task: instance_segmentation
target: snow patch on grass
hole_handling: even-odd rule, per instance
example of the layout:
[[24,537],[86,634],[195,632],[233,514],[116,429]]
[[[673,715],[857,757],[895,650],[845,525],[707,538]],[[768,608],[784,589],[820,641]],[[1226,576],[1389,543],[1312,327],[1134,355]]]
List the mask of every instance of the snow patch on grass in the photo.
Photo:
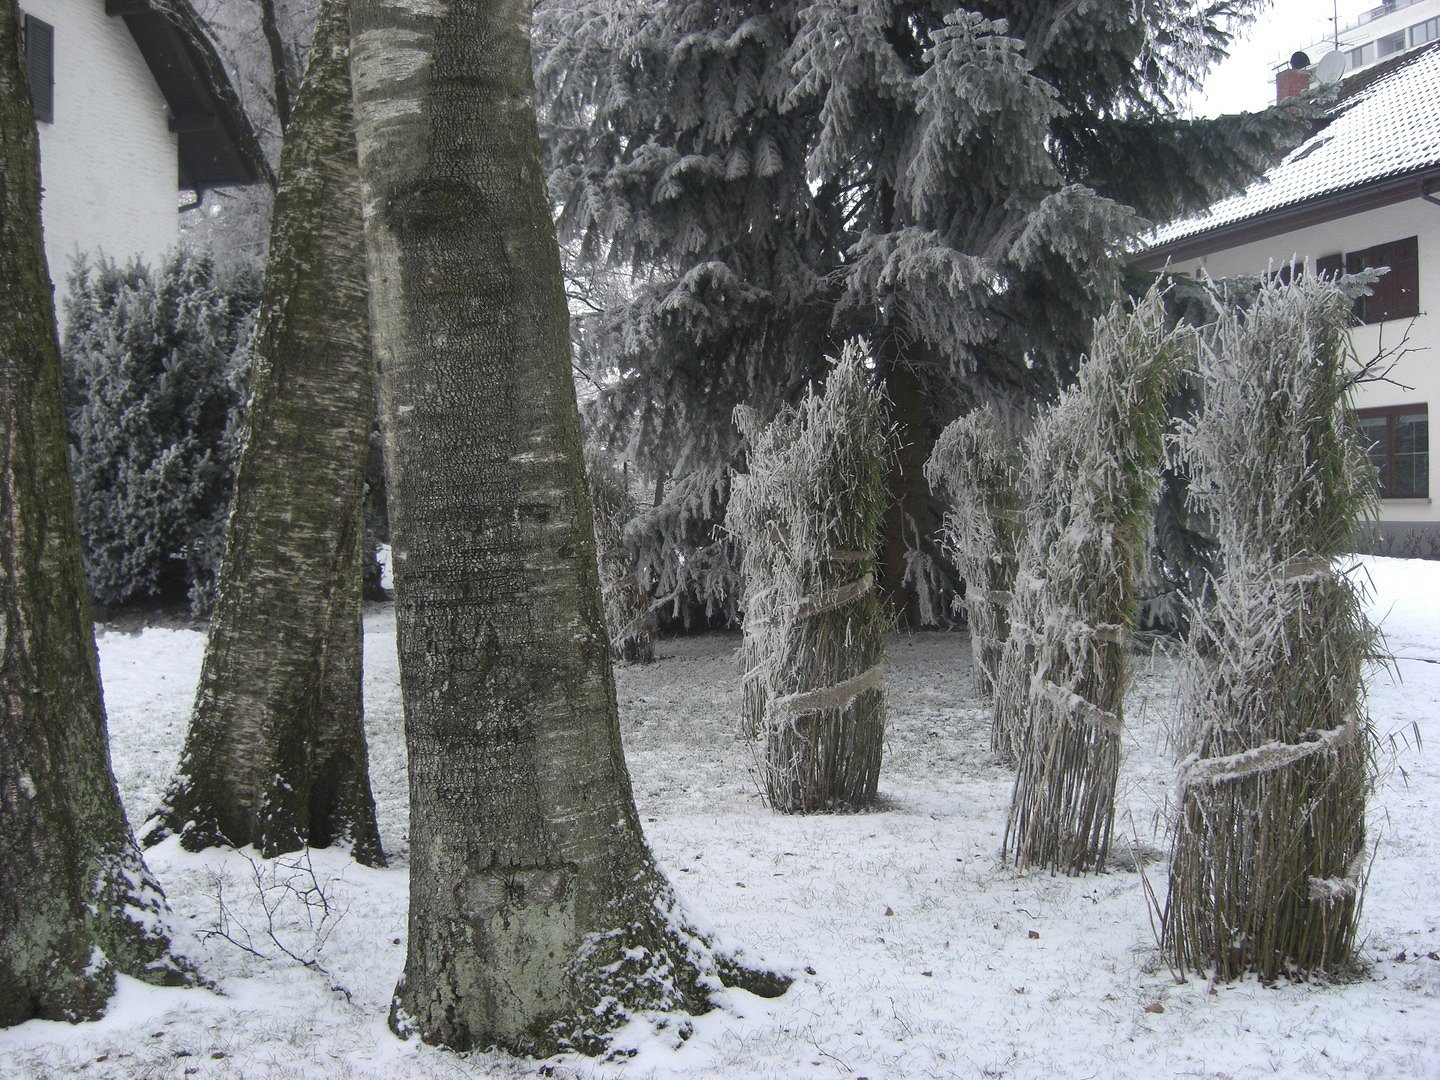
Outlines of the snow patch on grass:
[[[1432,824],[1440,795],[1440,665],[1411,661],[1371,668],[1370,703],[1381,736],[1417,725],[1424,739],[1391,742],[1396,764],[1374,799],[1370,833],[1377,846],[1361,927],[1368,977],[1344,985],[1175,982],[1159,958],[1136,861],[1161,897],[1166,879],[1165,819],[1173,787],[1174,661],[1163,655],[1140,659],[1128,698],[1112,872],[1077,879],[1015,874],[997,856],[1014,777],[989,752],[989,709],[971,693],[969,641],[959,633],[892,637],[886,683],[892,708],[877,811],[849,816],[784,817],[770,813],[758,797],[751,746],[734,738],[740,707],[736,634],[657,642],[657,664],[617,667],[622,728],[639,810],[652,847],[698,925],[802,975],[784,996],[769,1002],[735,989],[718,993],[724,1007],[694,1019],[691,1037],[636,1021],[614,1043],[636,1054],[607,1063],[567,1055],[543,1063],[561,1077],[1013,1076],[1348,1076],[1440,1076],[1440,1045],[1432,1038],[1440,1006],[1440,835]],[[262,959],[215,938],[183,945],[214,988],[160,989],[123,977],[104,1018],[81,1026],[33,1021],[0,1033],[0,1076],[533,1077],[540,1064],[493,1053],[456,1055],[396,1039],[385,1026],[391,994],[405,957],[409,818],[392,610],[383,604],[366,610],[367,717],[372,773],[388,869],[368,869],[333,851],[312,852],[316,875],[346,912],[314,969],[273,953]],[[100,640],[115,767],[132,821],[152,810],[179,754],[204,642],[198,631],[149,628],[137,634],[103,633]],[[1371,606],[1395,653],[1440,658],[1440,563],[1363,559],[1377,590]],[[217,876],[240,888],[252,872],[240,852],[184,853],[172,838],[146,854],[184,932],[214,926]],[[304,937],[303,912],[288,911],[279,932]]]

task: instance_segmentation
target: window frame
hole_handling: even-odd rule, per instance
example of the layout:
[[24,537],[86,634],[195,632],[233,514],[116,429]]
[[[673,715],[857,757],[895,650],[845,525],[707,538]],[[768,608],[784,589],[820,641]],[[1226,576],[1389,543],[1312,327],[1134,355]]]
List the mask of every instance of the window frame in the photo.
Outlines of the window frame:
[[[1429,478],[1428,403],[1422,402],[1380,407],[1358,408],[1353,412],[1358,428],[1359,422],[1381,420],[1385,422],[1383,440],[1384,466],[1378,477],[1381,499],[1430,499]],[[1417,417],[1424,417],[1426,422],[1426,439],[1423,455],[1426,465],[1426,480],[1425,489],[1400,491],[1394,488],[1396,455],[1395,444],[1397,421],[1403,417]],[[1367,457],[1373,461],[1371,451],[1373,443],[1363,447]]]

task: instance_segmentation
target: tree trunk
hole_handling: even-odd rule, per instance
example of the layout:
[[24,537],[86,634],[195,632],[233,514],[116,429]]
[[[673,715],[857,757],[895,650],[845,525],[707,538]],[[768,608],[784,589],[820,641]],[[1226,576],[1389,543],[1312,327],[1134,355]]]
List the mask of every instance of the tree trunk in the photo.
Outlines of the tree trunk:
[[63,421],[60,364],[52,291],[41,241],[37,141],[19,45],[19,18],[14,0],[0,0],[0,332],[0,711],[0,1027],[36,1017],[72,1020],[92,1018],[102,1013],[118,971],[154,982],[185,982],[188,969],[169,952],[166,899],[135,846],[113,778],[90,611],[85,593]]
[[686,926],[643,841],[622,751],[581,454],[581,434],[570,371],[568,318],[535,129],[527,0],[418,5],[386,0],[354,0],[354,68],[372,302],[387,450],[400,663],[410,767],[411,869],[408,955],[392,1008],[392,1028],[459,1049],[496,1044],[517,1052],[548,1053],[563,1045],[595,1052],[632,1009],[703,1011],[716,975],[735,975]]
[[924,622],[916,582],[907,582],[911,559],[929,546],[930,516],[930,496],[923,469],[933,447],[926,393],[917,372],[905,362],[898,346],[892,344],[880,347],[884,383],[897,433],[897,449],[892,460],[889,485],[893,500],[885,518],[881,561],[885,595],[892,615],[901,627],[915,628]]
[[362,627],[361,610],[364,471],[374,410],[373,361],[368,330],[358,178],[348,66],[349,36],[347,0],[325,0],[306,79],[284,144],[249,411],[217,601],[189,732],[177,775],[145,837],[150,844],[175,831],[189,851],[219,844],[254,844],[265,856],[312,845],[349,844],[358,860],[373,865],[383,862],[368,775],[362,712]]

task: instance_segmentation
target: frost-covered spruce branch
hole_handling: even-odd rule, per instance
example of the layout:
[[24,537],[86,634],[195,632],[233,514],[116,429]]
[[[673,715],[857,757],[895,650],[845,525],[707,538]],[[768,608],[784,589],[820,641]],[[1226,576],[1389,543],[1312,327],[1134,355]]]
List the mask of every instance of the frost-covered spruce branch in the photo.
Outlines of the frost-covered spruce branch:
[[1078,873],[1102,868],[1109,844],[1123,723],[1121,708],[1126,676],[1124,642],[1136,615],[1135,579],[1145,553],[1163,453],[1167,395],[1193,345],[1189,331],[1168,329],[1163,294],[1154,289],[1132,307],[1118,304],[1096,324],[1092,353],[1081,365],[1078,381],[1038,422],[1027,443],[1025,541],[1016,580],[1011,626],[996,703],[998,728],[1019,744],[1019,765],[1004,845],[1016,865]]
[[625,526],[635,515],[636,509],[624,470],[595,443],[586,446],[586,472],[591,497],[600,586],[612,659],[646,664],[654,660],[654,619],[650,603],[625,542]]
[[1332,568],[1377,509],[1374,481],[1349,416],[1353,372],[1347,370],[1351,301],[1344,288],[1308,277],[1288,286],[1262,282],[1251,306],[1225,304],[1201,351],[1202,413],[1182,431],[1181,449],[1192,476],[1192,500],[1213,522],[1227,571],[1214,582],[1214,602],[1192,612],[1196,649],[1182,683],[1189,752],[1182,763],[1163,944],[1172,962],[1182,970],[1210,970],[1226,980],[1252,970],[1265,979],[1333,972],[1351,963],[1363,880],[1365,802],[1372,783],[1371,731],[1364,705],[1363,658],[1374,651],[1375,629],[1367,622],[1356,583]]
[[[964,602],[973,650],[976,688],[983,695],[993,695],[1003,647],[1009,633],[1009,608],[1015,577],[1023,520],[1018,484],[1022,460],[1017,439],[1003,427],[994,406],[984,406],[951,423],[942,433],[925,469],[932,489],[950,499],[943,526],[944,543],[965,584]],[[1014,749],[995,737],[992,731],[993,747],[1009,759]]]
[[812,387],[795,409],[785,409],[764,426],[751,410],[737,409],[737,419],[749,441],[749,473],[735,476],[725,525],[743,547],[745,727],[765,734],[764,783],[771,805],[784,812],[854,809],[872,802],[878,781],[885,716],[882,680],[886,623],[875,589],[875,552],[887,500],[885,471],[892,444],[886,402],[870,373],[869,353],[861,343],[848,343],[821,391]]

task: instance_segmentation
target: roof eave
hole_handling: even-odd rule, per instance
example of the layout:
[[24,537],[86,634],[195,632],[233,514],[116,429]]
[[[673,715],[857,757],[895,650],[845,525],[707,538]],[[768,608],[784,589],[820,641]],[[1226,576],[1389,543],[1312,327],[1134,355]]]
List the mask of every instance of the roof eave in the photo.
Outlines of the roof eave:
[[1149,248],[1132,259],[1133,265],[1146,270],[1158,270],[1165,266],[1288,232],[1430,194],[1440,185],[1440,161],[1406,172],[1334,192],[1330,192]]
[[176,134],[179,154],[179,187],[204,188],[247,185],[259,182],[273,183],[273,175],[258,138],[215,49],[188,0],[105,0],[106,13],[123,19],[172,113],[171,128]]

